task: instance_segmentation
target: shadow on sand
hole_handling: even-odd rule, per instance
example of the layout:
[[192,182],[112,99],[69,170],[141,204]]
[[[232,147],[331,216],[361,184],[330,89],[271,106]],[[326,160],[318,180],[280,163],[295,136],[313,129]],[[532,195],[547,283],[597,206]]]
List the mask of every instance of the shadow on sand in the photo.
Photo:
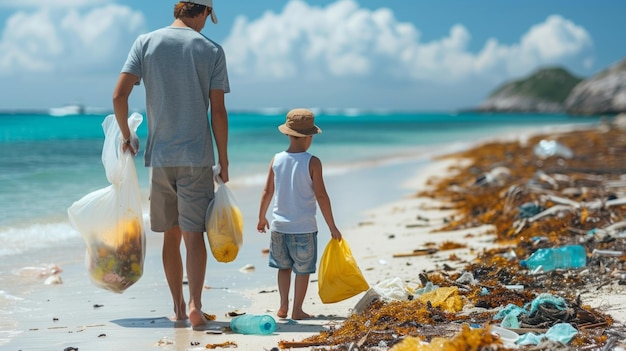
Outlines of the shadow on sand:
[[[324,330],[328,329],[328,324],[339,323],[346,319],[345,317],[320,315],[306,320],[278,319],[276,333],[289,333],[293,332],[300,333],[318,333]],[[175,322],[166,317],[128,318],[113,320],[110,322],[125,328],[187,328],[191,326],[187,321],[183,321]],[[199,327],[194,327],[193,330],[217,333],[230,333],[230,321],[211,321],[207,324]]]
[[166,317],[150,317],[146,318],[128,318],[112,320],[110,322],[126,328],[185,328],[189,326],[188,321],[181,321],[175,322]]

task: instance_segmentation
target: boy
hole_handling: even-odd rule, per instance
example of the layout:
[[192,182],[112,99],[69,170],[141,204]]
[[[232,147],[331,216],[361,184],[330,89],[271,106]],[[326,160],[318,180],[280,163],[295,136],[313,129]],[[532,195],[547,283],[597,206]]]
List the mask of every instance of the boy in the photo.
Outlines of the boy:
[[[289,137],[289,146],[287,150],[276,154],[271,161],[267,179],[261,200],[257,230],[264,234],[270,228],[271,236],[269,266],[278,269],[278,285],[280,297],[280,306],[277,312],[278,317],[287,318],[289,307],[289,294],[292,270],[295,275],[293,307],[291,317],[294,321],[313,317],[302,310],[302,305],[307,291],[310,273],[316,273],[317,246],[316,201],[328,226],[333,239],[342,240],[342,235],[334,221],[329,197],[326,191],[323,179],[321,160],[307,152],[312,143],[313,135],[321,133],[321,129],[314,124],[314,114],[306,109],[293,109],[286,115],[286,122],[278,127],[279,131]],[[273,216],[271,227],[266,217],[266,213],[272,199],[274,199]]]

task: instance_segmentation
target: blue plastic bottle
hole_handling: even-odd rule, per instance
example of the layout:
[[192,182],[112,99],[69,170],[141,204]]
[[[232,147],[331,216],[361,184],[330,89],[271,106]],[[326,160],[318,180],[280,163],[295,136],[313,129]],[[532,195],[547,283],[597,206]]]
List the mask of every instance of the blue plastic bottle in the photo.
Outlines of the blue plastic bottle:
[[543,248],[536,251],[529,257],[525,260],[523,260],[519,263],[524,267],[533,270],[540,266],[542,266],[543,271],[550,271],[556,269],[563,269],[584,267],[586,264],[586,253],[584,248],[580,245],[572,245],[555,248]]
[[269,315],[246,315],[248,314],[235,317],[231,320],[230,325],[231,330],[235,333],[244,334],[267,335],[275,332],[277,327],[276,323],[273,317]]

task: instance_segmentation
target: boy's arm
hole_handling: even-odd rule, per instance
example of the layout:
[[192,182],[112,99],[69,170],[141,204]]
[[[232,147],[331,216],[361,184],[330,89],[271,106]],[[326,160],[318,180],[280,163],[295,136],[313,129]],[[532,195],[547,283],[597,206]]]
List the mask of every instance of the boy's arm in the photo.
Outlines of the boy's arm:
[[262,195],[261,199],[258,219],[257,230],[262,233],[266,233],[266,229],[269,229],[269,223],[266,217],[266,214],[274,193],[274,175],[272,167],[273,163],[273,158],[270,165],[266,182]]
[[342,235],[334,221],[330,200],[326,190],[323,178],[322,165],[318,157],[313,156],[310,161],[309,166],[315,196],[321,212],[329,228],[332,238],[339,240],[342,240]]

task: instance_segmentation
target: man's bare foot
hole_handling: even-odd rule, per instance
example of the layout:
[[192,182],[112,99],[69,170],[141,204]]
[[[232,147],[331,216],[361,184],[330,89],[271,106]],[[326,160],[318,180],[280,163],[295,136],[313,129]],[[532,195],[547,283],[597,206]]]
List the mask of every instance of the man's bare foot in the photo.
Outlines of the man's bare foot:
[[189,318],[188,317],[186,313],[186,306],[184,300],[183,301],[176,305],[176,303],[174,308],[175,316],[171,319],[176,322],[181,321],[185,321]]
[[292,317],[290,317],[294,320],[302,320],[307,319],[314,318],[314,316],[306,313],[303,311],[301,311],[297,313],[295,312],[292,313]]
[[208,321],[207,321],[202,312],[202,311],[195,309],[191,309],[189,315],[189,320],[193,328],[201,326],[207,324]]
[[288,308],[284,308],[283,307],[279,308],[276,314],[279,318],[287,318],[288,312]]
[[188,316],[186,315],[179,317],[175,315],[171,317],[168,318],[173,322],[184,322],[188,320]]
[[176,320],[173,318],[171,319],[174,324],[174,328],[184,328],[188,327],[188,322],[185,318],[185,320]]

